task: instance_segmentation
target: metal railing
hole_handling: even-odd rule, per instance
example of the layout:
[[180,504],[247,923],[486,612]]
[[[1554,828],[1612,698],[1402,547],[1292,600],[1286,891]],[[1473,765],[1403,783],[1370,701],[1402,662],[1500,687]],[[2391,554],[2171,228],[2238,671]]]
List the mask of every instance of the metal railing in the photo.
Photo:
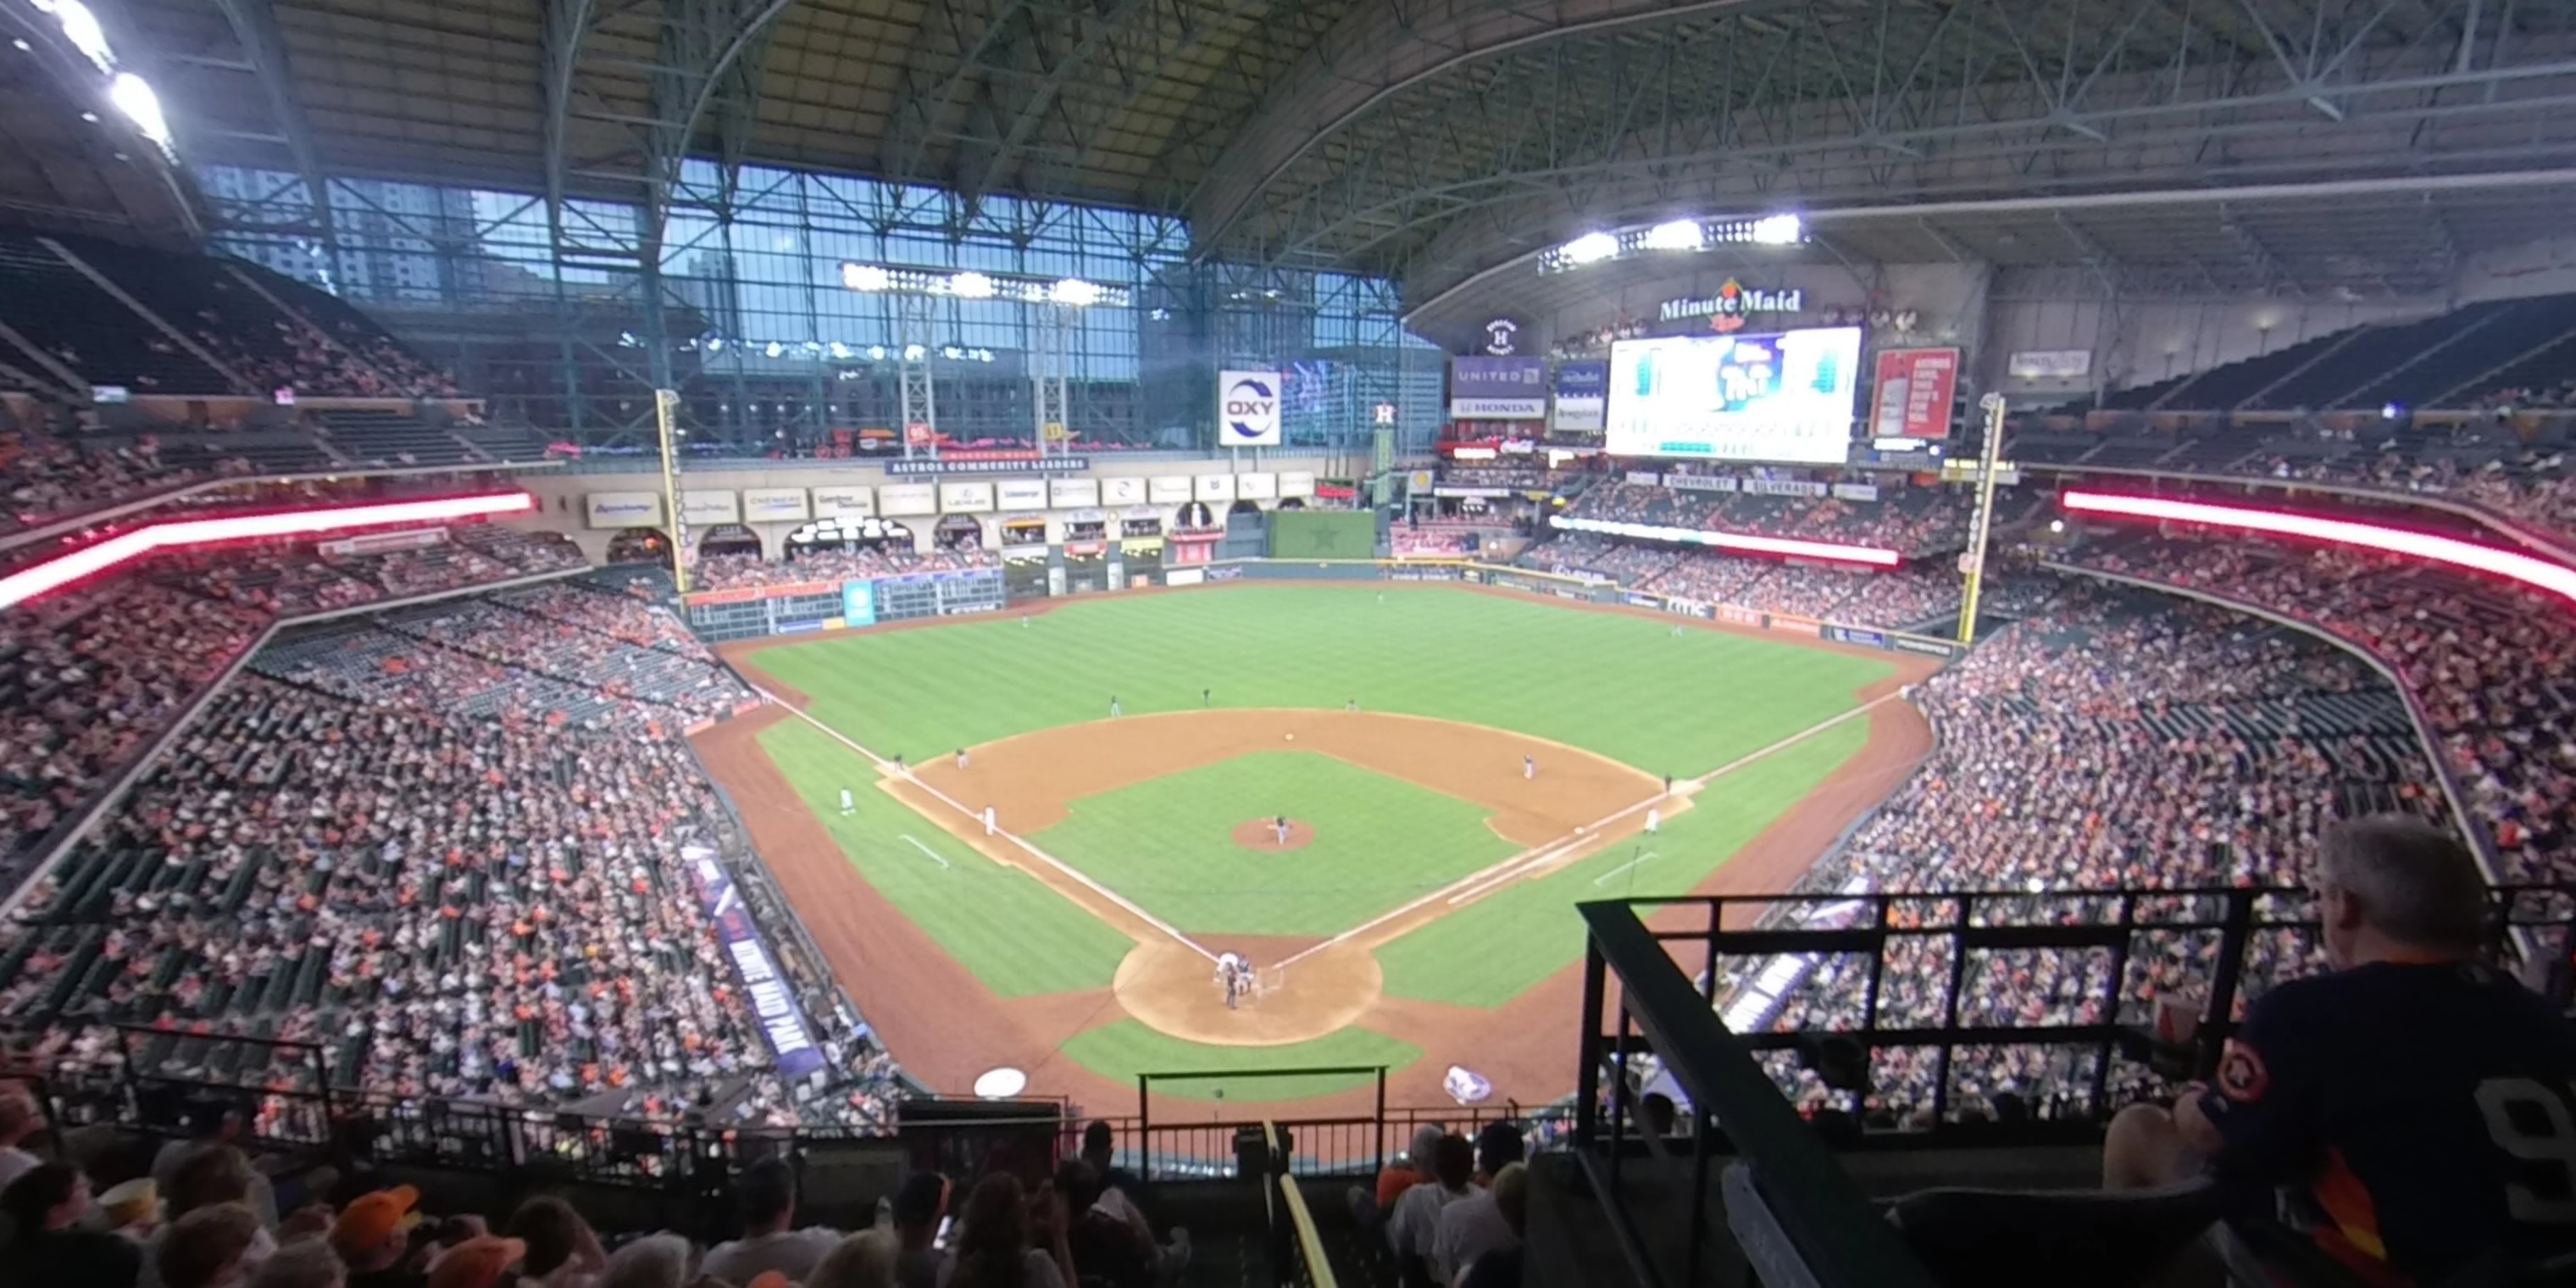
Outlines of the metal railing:
[[1308,1209],[1296,1179],[1288,1169],[1278,1125],[1265,1122],[1263,1129],[1273,1168],[1264,1185],[1272,1233],[1274,1282],[1285,1288],[1337,1288],[1337,1282],[1316,1223]]
[[[1582,983],[1581,1084],[1576,1099],[1575,1151],[1636,1283],[1658,1288],[1668,1280],[1625,1202],[1632,1175],[1627,1144],[1634,1100],[1626,1077],[1612,1077],[1605,1111],[1600,1082],[1604,1067],[1625,1068],[1630,1055],[1649,1046],[1660,1054],[1690,1103],[1689,1188],[1681,1285],[1697,1284],[1711,1238],[1709,1190],[1712,1146],[1721,1124],[1736,1163],[1730,1168],[1730,1212],[1748,1259],[1757,1267],[1799,1266],[1803,1277],[1763,1275],[1764,1283],[1811,1282],[1826,1288],[1929,1288],[1932,1280],[1755,1061],[1752,1048],[1731,1032],[1629,903],[1579,904],[1588,931]],[[1614,1007],[1607,986],[1614,975],[1620,987]]]

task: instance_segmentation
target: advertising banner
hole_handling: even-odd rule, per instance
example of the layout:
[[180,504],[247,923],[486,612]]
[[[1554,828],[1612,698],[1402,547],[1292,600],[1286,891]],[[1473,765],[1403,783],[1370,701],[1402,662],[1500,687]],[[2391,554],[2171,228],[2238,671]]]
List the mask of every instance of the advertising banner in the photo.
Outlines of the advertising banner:
[[1185,586],[1202,584],[1205,579],[1205,570],[1200,568],[1171,569],[1164,574],[1164,583],[1168,586]]
[[663,520],[662,496],[652,492],[602,492],[586,494],[585,501],[588,527],[592,529],[618,529],[661,525]]
[[781,521],[801,521],[809,518],[806,490],[801,488],[766,488],[762,489],[747,489],[741,494],[745,520],[752,522]]
[[1633,485],[1654,486],[1663,482],[1662,476],[1652,471],[1632,471],[1625,472],[1624,480]]
[[1826,627],[1823,632],[1824,638],[1841,642],[1884,649],[1888,647],[1887,637],[1879,631],[1847,627]]
[[1047,483],[1049,507],[1061,509],[1087,508],[1100,506],[1100,480],[1086,479],[1053,479]]
[[1893,642],[1896,650],[1942,657],[1952,656],[1954,651],[1951,646],[1939,641],[1907,635],[1898,635]]
[[1736,624],[1757,626],[1761,624],[1761,614],[1756,611],[1730,605],[1717,606],[1717,616],[1724,621]]
[[1772,629],[1807,636],[1820,636],[1821,624],[1814,619],[1790,615],[1770,614],[1766,624]]
[[448,541],[448,532],[444,527],[365,534],[347,538],[320,542],[317,549],[324,555],[345,558],[379,554],[400,550],[417,549],[443,544]]
[[994,485],[996,506],[1002,511],[1031,511],[1047,509],[1048,489],[1046,480],[1028,479],[1024,480],[1004,480]]
[[1544,360],[1534,357],[1460,357],[1450,360],[1450,416],[1454,419],[1485,420],[1543,420],[1548,415]]
[[735,523],[740,521],[740,511],[735,493],[730,490],[685,490],[679,495],[683,521],[695,527],[718,523]]
[[873,580],[862,579],[845,582],[842,588],[844,625],[854,627],[873,625],[876,620],[875,584]]
[[1194,499],[1204,502],[1230,502],[1235,499],[1235,476],[1231,474],[1202,474],[1194,479]]
[[2062,350],[2017,351],[2008,354],[2006,374],[2015,379],[2080,379],[2090,374],[2092,354],[2089,349],[2066,349]]
[[939,512],[936,489],[930,484],[889,484],[877,489],[877,503],[881,514],[887,517],[914,517],[935,515]]
[[1282,441],[1281,429],[1282,381],[1276,370],[1224,370],[1219,373],[1217,416],[1219,445],[1225,447],[1278,446]]
[[1883,350],[1876,355],[1875,392],[1871,422],[1871,437],[1887,438],[1945,439],[1950,433],[1960,354],[1958,348],[1909,348]]
[[1158,475],[1149,479],[1149,496],[1152,503],[1163,504],[1185,503],[1192,499],[1191,478],[1184,475]]
[[1099,480],[1101,491],[1100,504],[1108,506],[1123,506],[1143,504],[1147,496],[1146,481],[1139,477],[1116,477]]
[[1267,500],[1277,497],[1277,478],[1276,474],[1255,472],[1235,476],[1236,498],[1248,500]]
[[1825,497],[1829,491],[1828,485],[1820,482],[1793,480],[1755,479],[1743,479],[1739,485],[1742,492],[1749,494],[1812,497]]
[[1609,364],[1605,361],[1564,362],[1555,370],[1552,426],[1560,431],[1599,432],[1605,429]]
[[961,482],[937,484],[940,513],[972,513],[991,512],[995,507],[993,484],[980,482]]
[[1838,483],[1831,486],[1831,493],[1836,498],[1848,500],[1874,502],[1880,499],[1879,489],[1875,485]]
[[1300,498],[1311,497],[1315,494],[1316,478],[1312,471],[1283,471],[1278,476],[1278,495],[1282,498]]
[[1665,486],[1674,490],[1705,492],[1720,492],[1730,493],[1738,491],[1739,481],[1732,476],[1702,476],[1670,474],[1662,476]]
[[876,512],[874,490],[865,486],[835,485],[811,489],[813,515],[818,518],[871,516]]
[[942,453],[939,457],[888,461],[883,467],[889,476],[914,476],[960,474],[1077,474],[1089,469],[1087,458],[1048,455],[1042,457],[1033,452],[979,452],[958,451]]
[[758,931],[727,873],[709,851],[695,846],[685,852],[701,902],[743,992],[760,1023],[781,1079],[800,1080],[824,1068],[825,1060],[791,988],[779,976]]

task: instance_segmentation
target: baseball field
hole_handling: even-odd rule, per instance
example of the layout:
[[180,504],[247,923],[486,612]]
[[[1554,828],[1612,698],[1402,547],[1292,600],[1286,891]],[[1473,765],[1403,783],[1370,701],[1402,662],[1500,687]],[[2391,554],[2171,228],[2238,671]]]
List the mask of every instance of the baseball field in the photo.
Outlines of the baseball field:
[[[1101,1106],[1133,1101],[1138,1072],[1200,1074],[1155,1086],[1174,1101],[1304,1101],[1348,1095],[1363,1078],[1250,1076],[1283,1067],[1390,1065],[1397,1089],[1428,1104],[1452,1065],[1482,1073],[1501,1096],[1543,1102],[1572,1087],[1580,901],[1602,897],[1780,889],[1920,758],[1929,733],[1894,690],[1929,669],[1918,659],[1708,623],[1497,591],[1433,585],[1239,583],[1221,588],[1083,599],[1007,614],[727,646],[727,656],[781,705],[699,734],[701,752],[744,814],[755,843],[865,1017],[914,1076],[954,1094],[996,1066],[1024,1070],[1031,1090]],[[1251,962],[1231,1000],[1214,967],[1224,953]]]

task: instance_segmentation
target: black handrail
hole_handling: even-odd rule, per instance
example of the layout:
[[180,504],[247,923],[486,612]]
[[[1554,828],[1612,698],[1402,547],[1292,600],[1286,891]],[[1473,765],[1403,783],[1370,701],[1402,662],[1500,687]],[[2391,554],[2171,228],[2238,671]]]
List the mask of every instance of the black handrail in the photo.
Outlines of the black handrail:
[[[1730,1144],[1771,1198],[1775,1217],[1822,1288],[1931,1288],[1933,1281],[1754,1060],[1749,1048],[1729,1031],[1630,906],[1623,903],[1579,904],[1588,929],[1585,995],[1588,1005],[1599,1002],[1604,968],[1619,978],[1622,1038],[1630,1017],[1690,1098],[1695,1118],[1712,1114],[1724,1124]],[[1587,1153],[1606,1146],[1615,1162],[1622,1147],[1616,1132],[1602,1139],[1590,1085],[1578,1109],[1578,1143]],[[1583,1059],[1586,1081],[1595,1086],[1601,1057],[1601,1018],[1597,1011],[1584,1017]],[[1694,1194],[1705,1195],[1707,1151],[1694,1149]],[[1690,1212],[1693,1264],[1706,1215],[1704,1204]],[[1615,1193],[1602,1196],[1604,1207],[1616,1224],[1626,1224]]]

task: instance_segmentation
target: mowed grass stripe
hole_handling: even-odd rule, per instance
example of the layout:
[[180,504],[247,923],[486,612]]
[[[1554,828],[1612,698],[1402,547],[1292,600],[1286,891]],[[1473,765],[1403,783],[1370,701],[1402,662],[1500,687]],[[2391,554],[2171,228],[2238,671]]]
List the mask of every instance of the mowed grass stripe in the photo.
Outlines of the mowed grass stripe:
[[[1485,826],[1485,808],[1316,753],[1283,751],[1242,756],[1073,801],[1066,820],[1031,837],[1031,841],[1189,934],[1332,935],[1450,881],[1500,861],[1520,849]],[[1314,827],[1313,843],[1292,852],[1266,854],[1246,849],[1229,839],[1235,824],[1282,814]]]
[[[876,787],[877,775],[867,761],[804,721],[788,719],[760,733],[759,740],[773,762],[866,882],[935,940],[998,996],[1027,996],[1109,985],[1133,942],[1025,872],[993,861],[940,829]],[[855,812],[845,817],[839,813],[838,794],[845,787],[852,791]],[[929,846],[950,865],[943,868],[918,847]],[[865,981],[844,981],[864,997]]]
[[1300,1099],[1374,1084],[1374,1075],[1246,1077],[1248,1071],[1290,1068],[1385,1065],[1393,1072],[1422,1057],[1420,1048],[1355,1025],[1310,1041],[1274,1046],[1221,1046],[1188,1041],[1156,1031],[1132,1019],[1123,1019],[1076,1035],[1058,1048],[1065,1055],[1100,1074],[1128,1082],[1141,1072],[1199,1073],[1209,1076],[1155,1081],[1152,1090],[1159,1095],[1232,1104]]
[[1075,601],[1026,622],[1012,613],[925,629],[865,633],[763,650],[755,663],[813,698],[812,714],[878,752],[915,760],[1028,731],[1105,718],[1113,694],[1129,714],[1199,708],[1203,688],[1219,707],[1336,708],[1354,697],[1367,709],[1467,721],[1564,742],[1651,772],[1693,777],[1805,729],[1851,706],[1858,689],[1894,674],[1890,662],[1766,639],[1671,626],[1651,618],[1574,611],[1536,601],[1428,588],[1253,586],[1204,592]]
[[[1477,1007],[1496,1007],[1580,958],[1584,934],[1574,904],[1593,900],[1685,894],[1864,747],[1868,737],[1868,720],[1852,719],[1710,782],[1693,799],[1692,809],[1665,819],[1657,836],[1636,835],[1538,881],[1517,880],[1377,949],[1387,995]],[[1648,849],[1656,859],[1618,871]]]

